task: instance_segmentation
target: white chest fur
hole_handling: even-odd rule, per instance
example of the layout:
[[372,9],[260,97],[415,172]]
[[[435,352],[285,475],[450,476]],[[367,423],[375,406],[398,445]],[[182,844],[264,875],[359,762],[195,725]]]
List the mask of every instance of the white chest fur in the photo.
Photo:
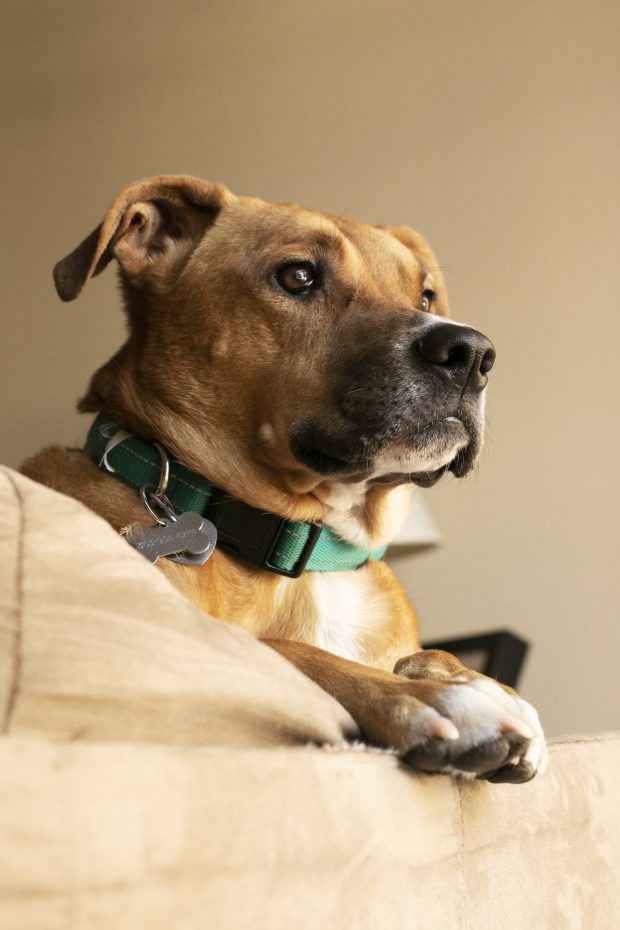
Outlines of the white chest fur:
[[314,572],[312,579],[312,595],[316,613],[315,645],[342,657],[362,663],[371,662],[376,653],[378,644],[385,642],[385,624],[389,616],[389,609],[384,592],[378,587],[372,573],[363,567],[353,572]]

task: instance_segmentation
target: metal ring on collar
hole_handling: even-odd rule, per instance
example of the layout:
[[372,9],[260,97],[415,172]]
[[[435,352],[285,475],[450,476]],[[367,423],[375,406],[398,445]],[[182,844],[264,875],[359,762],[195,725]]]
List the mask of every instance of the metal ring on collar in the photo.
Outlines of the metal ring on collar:
[[161,526],[165,526],[167,521],[152,508],[154,503],[170,522],[177,522],[177,515],[168,497],[164,494],[158,494],[156,489],[149,485],[143,485],[140,489],[140,495],[144,505],[150,516]]
[[156,497],[163,498],[167,489],[170,473],[169,457],[165,449],[158,442],[154,441],[153,442],[159,453],[161,460],[161,471],[159,481],[154,493]]

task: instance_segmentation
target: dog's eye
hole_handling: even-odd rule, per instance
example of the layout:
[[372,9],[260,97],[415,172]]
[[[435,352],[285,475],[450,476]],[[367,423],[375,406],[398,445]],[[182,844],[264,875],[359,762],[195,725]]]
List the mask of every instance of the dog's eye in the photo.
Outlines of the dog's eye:
[[310,262],[295,262],[286,265],[278,269],[276,273],[276,279],[279,285],[287,292],[293,295],[301,295],[306,294],[318,287],[320,283],[317,268]]
[[431,308],[434,301],[436,297],[436,293],[430,289],[425,289],[422,294],[421,303],[421,310],[424,312],[431,312]]

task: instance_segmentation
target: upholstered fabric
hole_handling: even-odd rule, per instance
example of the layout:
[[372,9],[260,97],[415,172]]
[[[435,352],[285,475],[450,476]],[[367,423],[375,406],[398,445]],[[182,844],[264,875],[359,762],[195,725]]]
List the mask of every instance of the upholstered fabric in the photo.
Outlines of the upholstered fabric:
[[620,735],[555,742],[547,774],[524,786],[498,785],[413,775],[392,755],[345,742],[358,733],[347,712],[278,656],[241,632],[202,615],[173,590],[162,575],[82,506],[5,469],[0,475],[0,767],[0,930],[387,930],[616,930],[620,925]]
[[128,739],[204,745],[302,745],[310,741],[338,743],[358,732],[349,715],[339,704],[284,659],[243,631],[209,618],[175,590],[158,569],[131,548],[105,522],[71,498],[56,493],[8,469],[0,469],[0,719],[4,719],[4,732],[16,735],[44,734],[59,739]]
[[522,786],[458,783],[446,777],[417,777],[402,768],[394,757],[367,751],[221,748],[0,739],[0,928],[8,930],[304,930],[610,930],[620,927],[620,786],[620,737],[553,744],[549,769],[543,778]]

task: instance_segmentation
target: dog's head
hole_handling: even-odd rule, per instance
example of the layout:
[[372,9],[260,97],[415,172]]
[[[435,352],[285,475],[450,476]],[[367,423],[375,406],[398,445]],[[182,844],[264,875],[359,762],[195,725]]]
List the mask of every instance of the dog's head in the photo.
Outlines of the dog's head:
[[482,444],[484,418],[484,388],[496,354],[490,341],[476,330],[446,321],[447,303],[442,274],[427,241],[407,227],[376,227],[287,205],[236,197],[221,186],[185,177],[161,177],[139,182],[121,193],[98,228],[54,270],[59,295],[68,301],[115,256],[119,264],[130,325],[129,339],[119,353],[95,375],[81,410],[106,410],[127,429],[163,441],[182,462],[256,505],[291,511],[290,494],[303,497],[328,484],[362,482],[390,487],[403,482],[432,485],[447,469],[462,477],[474,467]]

